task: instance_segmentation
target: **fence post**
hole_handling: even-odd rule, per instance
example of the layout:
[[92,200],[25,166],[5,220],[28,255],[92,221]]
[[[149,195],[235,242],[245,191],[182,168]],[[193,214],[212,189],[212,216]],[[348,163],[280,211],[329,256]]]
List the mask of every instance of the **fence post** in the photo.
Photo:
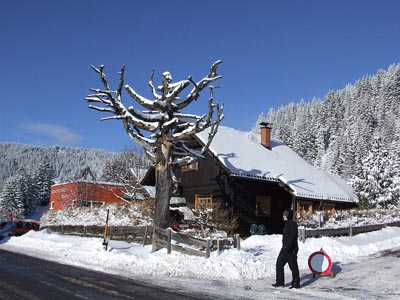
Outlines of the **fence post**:
[[157,242],[159,238],[157,231],[157,226],[154,226],[153,228],[152,245],[152,249],[151,253],[153,253],[159,250],[160,249],[162,248],[158,246],[160,245],[157,245]]
[[211,249],[212,245],[212,239],[208,239],[207,242],[206,257],[207,258],[211,257],[210,256]]
[[304,227],[302,228],[300,228],[300,240],[304,243],[305,243],[306,237],[306,228]]
[[171,252],[171,239],[172,231],[169,227],[167,230],[167,253],[170,254]]
[[110,226],[108,232],[109,238],[110,240],[113,239],[113,235],[114,227],[112,226]]
[[353,230],[351,225],[350,224],[349,233],[350,237],[354,236],[353,235]]
[[147,242],[148,229],[148,225],[146,225],[145,230],[143,241],[143,246],[145,246]]
[[236,242],[236,246],[237,250],[241,250],[240,239],[240,235],[238,234],[235,235]]

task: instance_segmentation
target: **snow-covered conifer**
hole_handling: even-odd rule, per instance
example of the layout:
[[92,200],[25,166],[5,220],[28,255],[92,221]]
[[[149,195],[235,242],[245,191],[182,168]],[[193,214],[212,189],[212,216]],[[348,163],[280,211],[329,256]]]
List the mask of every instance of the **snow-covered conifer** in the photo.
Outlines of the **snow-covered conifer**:
[[36,197],[35,199],[36,205],[43,205],[49,203],[50,199],[50,195],[51,185],[54,184],[54,179],[55,173],[53,168],[51,165],[47,156],[45,156],[35,172],[32,177],[33,183],[36,189]]
[[3,188],[3,195],[1,200],[0,207],[1,216],[3,219],[7,218],[11,214],[17,213],[18,215],[25,216],[25,211],[24,194],[19,183],[19,180],[17,176],[12,176],[6,180],[5,184]]
[[400,195],[400,190],[398,184],[398,171],[390,158],[389,153],[385,147],[380,137],[376,137],[373,141],[366,158],[362,160],[361,173],[354,180],[353,186],[360,201],[359,203],[362,208],[391,208],[395,206],[399,203]]

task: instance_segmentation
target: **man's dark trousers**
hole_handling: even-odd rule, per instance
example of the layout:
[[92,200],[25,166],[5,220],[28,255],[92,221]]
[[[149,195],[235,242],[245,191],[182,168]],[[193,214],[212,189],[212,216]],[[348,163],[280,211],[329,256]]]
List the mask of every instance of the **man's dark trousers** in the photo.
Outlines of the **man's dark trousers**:
[[295,286],[300,284],[299,270],[298,268],[297,259],[297,253],[288,253],[286,248],[282,248],[278,256],[276,264],[276,283],[280,285],[284,285],[284,266],[285,266],[287,262],[292,273],[292,286]]

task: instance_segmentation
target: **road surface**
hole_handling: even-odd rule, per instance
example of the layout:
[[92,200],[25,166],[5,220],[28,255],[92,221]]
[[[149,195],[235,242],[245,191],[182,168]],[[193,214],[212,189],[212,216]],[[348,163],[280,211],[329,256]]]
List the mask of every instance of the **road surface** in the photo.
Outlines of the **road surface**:
[[147,300],[157,299],[158,300],[168,299],[180,300],[211,299],[204,295],[192,295],[181,290],[173,291],[147,285],[128,279],[99,272],[92,271],[39,259],[11,252],[0,250],[0,299],[3,300],[49,300],[53,299],[62,300],[86,299],[107,300],[115,299],[124,300],[124,299]]
[[[22,299],[26,300],[81,299],[135,299],[162,300],[169,299],[178,300],[182,299],[191,300],[197,299],[242,300],[263,300],[267,299],[278,300],[329,300],[333,299],[344,300],[395,300],[400,299],[400,249],[383,252],[360,261],[344,265],[335,262],[333,268],[335,279],[328,276],[317,276],[315,279],[309,271],[301,273],[301,289],[271,288],[272,278],[251,281],[237,280],[230,282],[202,280],[196,279],[168,278],[149,279],[149,283],[138,282],[136,280],[54,263],[15,253],[0,250],[0,300],[10,299],[17,300]],[[151,280],[157,281],[151,286]]]

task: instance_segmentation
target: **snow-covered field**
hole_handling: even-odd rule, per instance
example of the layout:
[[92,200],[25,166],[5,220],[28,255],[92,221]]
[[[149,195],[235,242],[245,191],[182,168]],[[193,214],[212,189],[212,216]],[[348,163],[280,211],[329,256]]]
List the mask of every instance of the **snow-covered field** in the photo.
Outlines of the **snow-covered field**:
[[[389,227],[379,231],[348,237],[337,237],[311,238],[301,243],[298,257],[302,288],[298,290],[290,290],[286,288],[271,288],[275,274],[275,261],[281,245],[281,235],[253,236],[241,242],[242,250],[230,249],[221,253],[213,252],[209,259],[190,256],[174,252],[168,255],[165,249],[151,254],[151,246],[144,246],[137,244],[111,240],[107,252],[102,248],[102,239],[60,235],[45,229],[39,232],[30,232],[20,237],[12,237],[0,241],[0,248],[63,263],[119,275],[144,281],[167,286],[172,289],[182,289],[189,290],[196,294],[206,293],[227,299],[378,299],[399,299],[400,258],[393,256],[378,257],[380,252],[393,250],[400,251],[400,227]],[[318,276],[314,279],[308,267],[309,255],[322,248],[332,258],[335,279],[328,276]],[[290,271],[286,266],[286,282],[288,286],[291,279]]]

